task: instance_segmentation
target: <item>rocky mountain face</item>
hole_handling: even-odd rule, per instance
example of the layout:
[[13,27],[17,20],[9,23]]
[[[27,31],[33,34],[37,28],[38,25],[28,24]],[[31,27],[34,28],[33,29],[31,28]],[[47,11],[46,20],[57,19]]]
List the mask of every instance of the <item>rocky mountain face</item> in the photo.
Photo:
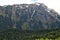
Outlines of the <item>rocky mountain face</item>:
[[19,4],[14,5],[0,6],[0,30],[4,29],[8,29],[12,28],[20,30],[34,30],[47,29],[60,28],[60,17],[56,11],[52,9],[50,9],[45,5],[42,3],[37,3],[33,4],[23,4],[17,5]]

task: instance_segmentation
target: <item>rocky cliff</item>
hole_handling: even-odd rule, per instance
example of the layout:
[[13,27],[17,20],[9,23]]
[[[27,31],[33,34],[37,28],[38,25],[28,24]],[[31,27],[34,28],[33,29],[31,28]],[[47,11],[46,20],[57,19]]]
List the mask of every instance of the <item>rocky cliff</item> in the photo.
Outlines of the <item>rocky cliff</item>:
[[46,29],[59,28],[60,26],[60,18],[58,14],[55,10],[51,9],[50,9],[45,5],[42,3],[37,3],[33,4],[20,4],[10,5],[4,6],[0,6],[0,29],[8,29],[12,28],[20,30],[35,30]]

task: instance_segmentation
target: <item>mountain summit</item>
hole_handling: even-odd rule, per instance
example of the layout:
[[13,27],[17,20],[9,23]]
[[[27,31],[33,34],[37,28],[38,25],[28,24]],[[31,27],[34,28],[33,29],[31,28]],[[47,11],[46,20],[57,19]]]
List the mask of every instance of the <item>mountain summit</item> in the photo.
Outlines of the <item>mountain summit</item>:
[[10,5],[4,6],[0,6],[0,30],[4,29],[8,29],[12,28],[20,30],[34,30],[47,29],[60,28],[60,17],[56,11],[52,9],[50,9],[45,5],[42,3],[36,3],[34,4],[20,4]]

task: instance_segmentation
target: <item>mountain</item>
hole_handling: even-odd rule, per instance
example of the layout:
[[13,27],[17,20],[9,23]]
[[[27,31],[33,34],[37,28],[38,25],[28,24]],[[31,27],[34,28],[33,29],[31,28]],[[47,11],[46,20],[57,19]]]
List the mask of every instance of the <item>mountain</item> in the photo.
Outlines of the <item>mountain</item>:
[[25,30],[35,30],[48,29],[60,28],[60,16],[55,10],[48,8],[45,4],[41,3],[36,3],[32,4],[18,4],[10,5],[0,6],[0,30],[8,29],[12,29]]

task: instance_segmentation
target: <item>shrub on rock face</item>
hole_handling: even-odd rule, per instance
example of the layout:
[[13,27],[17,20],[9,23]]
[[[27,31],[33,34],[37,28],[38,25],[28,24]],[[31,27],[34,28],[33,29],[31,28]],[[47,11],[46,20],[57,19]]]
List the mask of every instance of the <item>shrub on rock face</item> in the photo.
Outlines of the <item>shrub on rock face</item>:
[[24,30],[28,30],[28,26],[29,27],[27,22],[24,22],[21,27],[23,31]]

